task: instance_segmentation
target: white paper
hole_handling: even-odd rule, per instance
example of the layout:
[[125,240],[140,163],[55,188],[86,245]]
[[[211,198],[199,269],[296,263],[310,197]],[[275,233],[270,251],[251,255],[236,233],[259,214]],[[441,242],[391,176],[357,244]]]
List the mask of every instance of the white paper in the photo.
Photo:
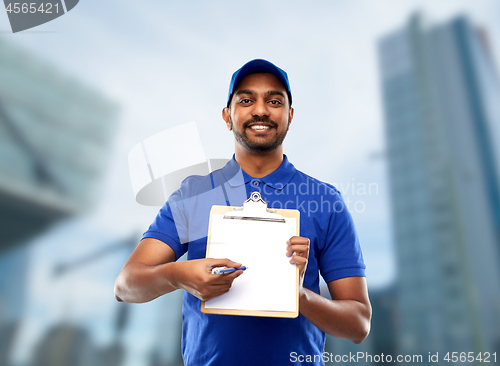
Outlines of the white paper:
[[229,292],[205,302],[205,308],[229,309],[257,311],[277,311],[292,312],[296,311],[296,264],[289,264],[290,258],[286,256],[286,241],[296,234],[296,218],[287,218],[285,223],[250,220],[242,220],[224,219],[222,214],[213,214],[212,221],[211,240],[208,256],[212,258],[227,258],[248,267],[242,275],[235,279]]

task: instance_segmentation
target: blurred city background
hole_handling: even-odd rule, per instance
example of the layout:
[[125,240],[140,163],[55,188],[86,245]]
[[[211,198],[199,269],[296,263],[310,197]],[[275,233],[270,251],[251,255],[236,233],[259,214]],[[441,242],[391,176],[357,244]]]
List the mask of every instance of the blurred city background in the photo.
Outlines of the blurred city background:
[[275,2],[257,1],[247,5],[224,2],[145,2],[85,0],[71,12],[51,22],[17,34],[11,32],[6,13],[0,11],[0,366],[181,366],[180,348],[182,292],[177,291],[145,304],[123,304],[115,301],[112,288],[119,270],[160,208],[136,204],[128,173],[127,156],[130,149],[144,139],[170,127],[196,120],[207,158],[231,158],[234,142],[221,117],[231,73],[252,58],[266,58],[289,72],[296,114],[285,143],[285,153],[298,169],[337,186],[349,202],[363,249],[373,310],[372,333],[360,346],[327,336],[326,351],[340,355],[361,351],[374,355],[422,355],[425,364],[429,353],[439,352],[441,362],[446,352],[489,352],[500,357],[500,66],[500,3],[496,1],[373,1]]

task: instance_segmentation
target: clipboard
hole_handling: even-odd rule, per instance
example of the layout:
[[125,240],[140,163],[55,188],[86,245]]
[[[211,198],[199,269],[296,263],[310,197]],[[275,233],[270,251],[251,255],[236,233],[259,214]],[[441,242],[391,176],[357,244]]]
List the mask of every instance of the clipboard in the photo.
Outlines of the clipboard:
[[253,192],[248,200],[243,203],[243,207],[219,206],[215,205],[211,208],[207,243],[206,258],[228,258],[248,267],[242,275],[235,279],[229,292],[201,303],[201,312],[207,314],[215,314],[249,316],[294,318],[298,316],[299,267],[289,263],[290,258],[286,258],[286,241],[293,236],[300,236],[300,211],[290,209],[267,209],[267,203],[263,201],[259,192]]

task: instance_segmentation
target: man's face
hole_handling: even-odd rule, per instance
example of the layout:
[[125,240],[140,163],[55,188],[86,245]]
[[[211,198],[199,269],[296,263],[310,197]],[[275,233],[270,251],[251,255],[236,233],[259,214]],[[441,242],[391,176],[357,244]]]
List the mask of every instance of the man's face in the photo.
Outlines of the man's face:
[[284,140],[293,117],[293,108],[289,108],[289,101],[286,90],[277,77],[269,73],[257,73],[246,76],[237,87],[231,100],[230,109],[224,108],[223,115],[229,129],[233,131],[236,141],[243,147],[250,151],[257,152],[267,152],[275,150]]

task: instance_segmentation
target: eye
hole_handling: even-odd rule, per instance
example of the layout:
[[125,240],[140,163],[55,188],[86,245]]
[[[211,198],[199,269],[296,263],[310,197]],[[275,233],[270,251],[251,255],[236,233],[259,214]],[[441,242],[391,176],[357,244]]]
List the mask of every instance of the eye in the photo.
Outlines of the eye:
[[282,105],[282,102],[278,100],[272,100],[268,102],[271,103],[273,105]]
[[249,99],[241,99],[239,103],[243,104],[247,104],[251,102],[251,100]]

